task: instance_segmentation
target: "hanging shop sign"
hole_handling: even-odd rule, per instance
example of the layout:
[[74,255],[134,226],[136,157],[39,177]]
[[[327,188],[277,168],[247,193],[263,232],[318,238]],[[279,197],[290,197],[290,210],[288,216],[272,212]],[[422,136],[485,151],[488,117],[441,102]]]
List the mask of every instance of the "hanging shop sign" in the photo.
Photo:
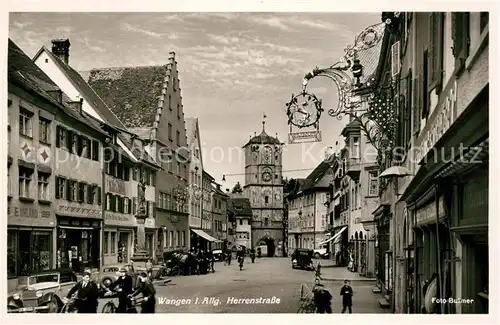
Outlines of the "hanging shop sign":
[[317,130],[313,131],[301,132],[292,132],[288,134],[288,140],[289,144],[305,143],[314,142],[321,142],[322,138],[321,131]]

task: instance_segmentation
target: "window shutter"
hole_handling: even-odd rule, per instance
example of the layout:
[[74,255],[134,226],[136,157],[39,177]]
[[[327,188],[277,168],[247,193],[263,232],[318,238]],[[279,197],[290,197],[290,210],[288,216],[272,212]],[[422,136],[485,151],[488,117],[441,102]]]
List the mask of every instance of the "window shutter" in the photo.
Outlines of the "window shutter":
[[116,212],[116,199],[114,195],[110,193],[108,194],[110,198],[110,211]]
[[95,140],[92,140],[92,159],[96,161],[98,161],[99,153],[99,142]]
[[97,186],[96,193],[97,191],[97,201],[98,205],[101,205],[102,203],[101,191],[101,187]]
[[408,73],[406,88],[406,96],[405,111],[406,111],[404,124],[405,122],[405,135],[404,137],[405,141],[404,145],[407,149],[409,147],[409,143],[411,139],[411,133],[412,135],[411,129],[412,125],[411,125],[412,103],[412,89],[413,83],[412,74],[412,70],[410,69]]
[[94,202],[94,191],[95,185],[89,185],[88,188],[88,202],[89,204],[93,204]]
[[399,73],[400,69],[400,42],[398,41],[392,45],[391,48],[391,77],[394,77]]
[[76,149],[77,152],[76,153],[80,156],[82,156],[83,150],[82,151],[83,147],[84,137],[82,136],[77,136]]
[[81,203],[82,201],[83,203],[84,195],[84,188],[85,184],[83,183],[77,183],[78,185],[78,196],[77,201]]
[[69,151],[72,152],[72,146],[73,136],[73,132],[71,130],[67,130],[66,146]]
[[129,198],[127,198],[128,202],[128,213],[131,214],[133,213],[132,200]]
[[55,179],[55,198],[58,199],[60,198],[59,190],[60,186],[60,178],[56,176]]
[[56,147],[60,148],[60,140],[61,128],[58,124],[58,126],[56,126]]
[[470,14],[465,12],[456,12],[452,14],[452,24],[453,54],[455,58],[455,74],[460,74],[463,69],[465,65],[465,61],[469,53],[470,36],[469,31],[469,26]]
[[146,201],[146,214],[149,218],[150,214],[150,208],[149,210],[150,205],[150,201]]
[[427,49],[424,53],[423,65],[423,69],[422,74],[423,72],[422,85],[422,89],[420,89],[420,95],[422,96],[421,111],[422,115],[421,116],[422,119],[427,118],[428,114],[428,95],[429,97],[428,90],[428,81],[429,81],[428,77],[429,73],[428,60],[429,55]]
[[70,180],[66,180],[66,196],[67,200],[72,201],[71,186],[72,181]]
[[435,67],[435,63],[437,52],[437,42],[436,38],[437,30],[436,17],[438,13],[434,12],[429,14],[428,29],[429,34],[428,39],[429,45],[428,43],[427,64],[428,70],[427,79],[427,83],[429,86],[429,90],[433,89],[432,85],[433,86],[435,82],[435,73],[434,71]]
[[422,73],[421,73],[416,76],[416,77],[414,81],[414,90],[413,94],[414,98],[413,112],[412,116],[413,122],[413,133],[414,135],[418,135],[420,131],[420,122],[421,118],[420,116],[420,112],[422,108],[422,86],[423,82]]

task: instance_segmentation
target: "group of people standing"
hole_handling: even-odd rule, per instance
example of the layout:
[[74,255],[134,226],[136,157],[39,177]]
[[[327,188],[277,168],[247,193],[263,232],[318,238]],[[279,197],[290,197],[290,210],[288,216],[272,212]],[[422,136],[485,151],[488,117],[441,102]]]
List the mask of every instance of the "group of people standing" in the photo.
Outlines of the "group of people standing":
[[[324,288],[323,284],[317,282],[314,292],[314,300],[318,313],[332,313],[331,302],[332,298],[333,298],[329,291]],[[345,280],[344,284],[341,288],[340,293],[341,298],[342,296],[342,313],[344,313],[348,310],[352,314],[352,304],[353,290],[351,286],[349,280]]]
[[[154,313],[156,302],[155,296],[156,292],[154,286],[146,272],[142,272],[137,275],[137,283],[134,289],[132,277],[123,266],[118,270],[119,275],[118,279],[104,290],[106,292],[113,292],[117,294],[119,303],[115,313],[137,313],[132,301],[142,295],[141,313]],[[97,313],[98,304],[98,300],[101,295],[102,291],[96,282],[91,280],[91,273],[90,269],[86,269],[81,280],[68,292],[64,302],[66,303],[75,295],[74,307],[78,310],[78,313]]]

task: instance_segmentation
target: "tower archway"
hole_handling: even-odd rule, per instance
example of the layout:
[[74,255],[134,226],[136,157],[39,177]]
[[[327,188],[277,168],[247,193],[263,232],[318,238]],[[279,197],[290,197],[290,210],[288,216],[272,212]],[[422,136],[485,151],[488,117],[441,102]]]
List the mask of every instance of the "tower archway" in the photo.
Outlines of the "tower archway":
[[267,235],[258,240],[258,246],[263,245],[267,246],[267,257],[273,257],[275,256],[276,246],[275,240],[269,236],[267,236]]

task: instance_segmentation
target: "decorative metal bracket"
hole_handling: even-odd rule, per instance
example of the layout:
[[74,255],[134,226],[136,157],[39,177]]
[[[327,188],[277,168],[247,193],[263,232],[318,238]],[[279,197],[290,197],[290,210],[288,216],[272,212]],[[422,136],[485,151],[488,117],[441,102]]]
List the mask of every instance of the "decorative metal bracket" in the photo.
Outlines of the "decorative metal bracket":
[[[302,92],[298,95],[292,95],[292,99],[286,105],[287,109],[288,123],[300,128],[319,125],[319,120],[323,111],[322,101],[312,93],[307,91],[308,81],[318,76],[328,78],[334,82],[338,95],[338,101],[337,106],[328,110],[328,115],[341,120],[344,115],[358,121],[368,140],[376,149],[379,153],[391,146],[394,115],[393,102],[393,84],[377,92],[366,95],[360,95],[355,92],[364,85],[359,81],[364,71],[358,57],[359,52],[372,48],[381,42],[386,26],[392,22],[388,20],[368,27],[356,36],[353,46],[347,46],[344,50],[345,54],[338,62],[327,68],[316,68],[305,75],[302,84]],[[379,105],[385,107],[383,113],[377,110]],[[370,82],[374,82],[374,78],[370,78],[365,86],[370,86]],[[348,75],[347,71],[351,71],[353,76]]]

